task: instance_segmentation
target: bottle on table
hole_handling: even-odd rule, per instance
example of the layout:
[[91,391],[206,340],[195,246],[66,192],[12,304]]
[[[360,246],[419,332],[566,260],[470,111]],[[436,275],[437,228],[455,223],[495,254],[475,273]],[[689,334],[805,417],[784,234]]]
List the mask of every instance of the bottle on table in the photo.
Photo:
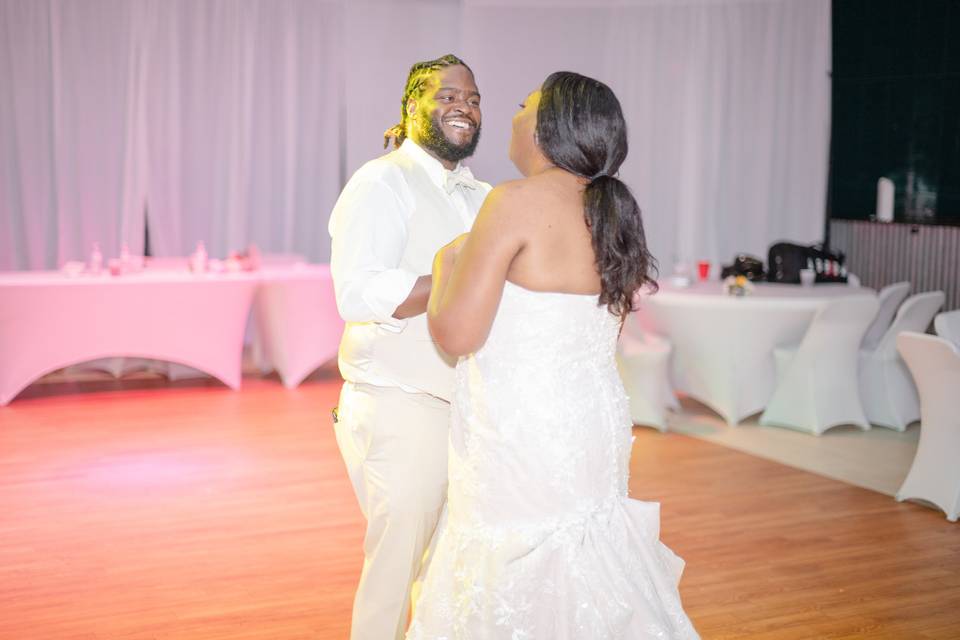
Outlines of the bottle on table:
[[189,262],[191,271],[197,273],[201,273],[207,271],[208,261],[208,255],[204,244],[201,240],[191,257]]
[[99,275],[102,269],[103,263],[103,255],[100,249],[99,243],[94,242],[90,254],[87,265],[87,272],[93,275]]

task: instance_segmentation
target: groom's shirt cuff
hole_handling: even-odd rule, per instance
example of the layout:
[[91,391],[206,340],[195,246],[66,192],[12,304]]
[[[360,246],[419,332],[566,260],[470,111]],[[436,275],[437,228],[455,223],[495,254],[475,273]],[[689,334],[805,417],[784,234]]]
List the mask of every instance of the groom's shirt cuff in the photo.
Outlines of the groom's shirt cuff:
[[397,268],[382,271],[369,279],[363,288],[361,294],[364,305],[369,311],[374,321],[399,331],[406,325],[406,320],[394,318],[393,314],[399,305],[404,302],[412,290],[419,276],[403,269]]

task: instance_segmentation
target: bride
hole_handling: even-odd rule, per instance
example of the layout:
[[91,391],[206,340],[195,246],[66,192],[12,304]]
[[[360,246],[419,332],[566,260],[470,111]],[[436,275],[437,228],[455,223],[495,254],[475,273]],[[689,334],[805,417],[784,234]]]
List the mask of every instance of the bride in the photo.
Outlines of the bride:
[[431,333],[445,352],[459,356],[450,440],[448,508],[435,539],[407,639],[484,639],[535,640],[698,637],[681,605],[677,586],[684,563],[659,541],[659,505],[626,497],[631,439],[628,403],[615,366],[616,341],[623,318],[632,310],[634,293],[652,282],[653,260],[646,247],[639,208],[626,185],[615,177],[627,153],[626,127],[616,95],[603,83],[571,72],[557,72],[526,98],[513,120],[510,157],[525,178],[497,186],[486,199],[471,232],[443,248],[435,258],[428,316]]

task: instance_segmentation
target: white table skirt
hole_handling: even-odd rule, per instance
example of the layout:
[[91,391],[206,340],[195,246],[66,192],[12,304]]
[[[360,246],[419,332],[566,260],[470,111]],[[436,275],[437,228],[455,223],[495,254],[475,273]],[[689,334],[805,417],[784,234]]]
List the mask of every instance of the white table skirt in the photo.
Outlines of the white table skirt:
[[268,267],[252,273],[194,274],[180,270],[150,269],[117,277],[82,275],[71,279],[58,272],[0,272],[0,406],[9,403],[22,389],[46,373],[78,362],[115,357],[147,358],[187,365],[214,376],[234,389],[240,386],[244,332],[252,302],[259,323],[258,337],[263,355],[260,365],[277,369],[285,385],[294,386],[313,370],[335,355],[343,326],[336,309],[329,269],[326,265],[294,265],[286,267]]
[[254,300],[253,315],[255,326],[254,348],[257,366],[263,371],[276,370],[285,386],[289,388],[296,387],[312,372],[337,354],[344,324],[337,309],[332,279],[328,265],[308,265],[301,268],[283,269],[265,269]]
[[764,409],[776,385],[773,349],[779,346],[799,343],[818,309],[831,300],[847,296],[876,295],[872,289],[835,285],[802,286],[757,283],[753,294],[742,297],[726,296],[719,281],[695,283],[687,288],[675,288],[664,282],[656,295],[642,297],[637,315],[641,327],[670,339],[674,348],[671,366],[674,388],[706,404],[732,425],[747,417]]

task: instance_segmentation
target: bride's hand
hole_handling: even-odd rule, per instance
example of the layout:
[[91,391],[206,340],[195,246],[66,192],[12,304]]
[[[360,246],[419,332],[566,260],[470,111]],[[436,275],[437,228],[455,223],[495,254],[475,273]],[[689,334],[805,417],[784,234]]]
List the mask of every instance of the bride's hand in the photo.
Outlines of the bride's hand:
[[452,271],[468,234],[465,232],[436,252],[432,267],[432,277],[431,290],[428,305],[428,313],[435,313],[436,307],[440,304],[440,300],[443,296]]

